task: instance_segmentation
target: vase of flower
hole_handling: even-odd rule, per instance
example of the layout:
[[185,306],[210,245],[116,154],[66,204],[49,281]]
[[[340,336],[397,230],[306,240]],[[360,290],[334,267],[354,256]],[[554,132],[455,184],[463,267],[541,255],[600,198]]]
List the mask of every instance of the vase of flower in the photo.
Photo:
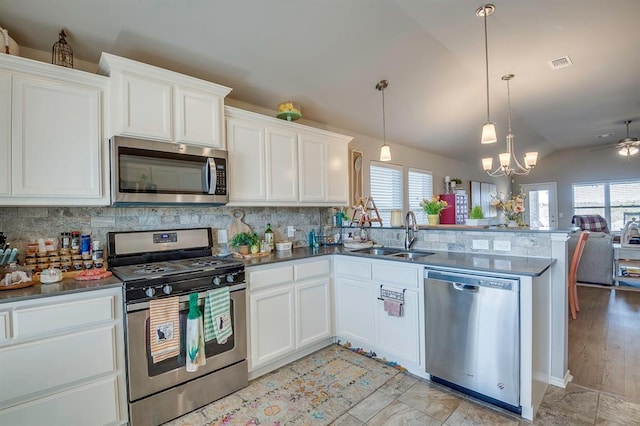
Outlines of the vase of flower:
[[424,211],[427,215],[428,225],[436,225],[439,223],[440,213],[444,209],[449,207],[447,202],[445,200],[441,200],[439,196],[433,196],[431,200],[427,199],[423,199],[420,205]]
[[517,228],[525,225],[522,219],[522,214],[524,211],[524,205],[525,195],[521,193],[522,194],[513,195],[509,198],[505,199],[496,196],[492,196],[491,205],[503,214],[506,228]]

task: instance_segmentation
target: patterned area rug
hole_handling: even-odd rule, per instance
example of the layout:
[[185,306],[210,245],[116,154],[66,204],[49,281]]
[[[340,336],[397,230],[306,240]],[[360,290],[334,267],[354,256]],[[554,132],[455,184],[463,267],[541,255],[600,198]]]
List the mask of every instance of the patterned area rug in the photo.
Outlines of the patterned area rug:
[[332,345],[282,368],[252,381],[248,387],[168,423],[173,426],[246,425],[327,425],[365,398],[400,371],[390,366],[337,345]]

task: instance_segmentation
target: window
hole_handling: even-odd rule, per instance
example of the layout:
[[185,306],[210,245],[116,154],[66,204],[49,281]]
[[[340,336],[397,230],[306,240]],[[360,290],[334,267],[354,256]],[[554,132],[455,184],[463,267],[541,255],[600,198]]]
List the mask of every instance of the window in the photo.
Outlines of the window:
[[417,169],[409,169],[408,176],[408,205],[410,210],[414,211],[418,223],[427,223],[427,219],[426,214],[420,206],[421,201],[426,198],[429,199],[433,196],[433,178],[431,172]]
[[606,218],[610,231],[618,231],[623,228],[630,215],[640,211],[640,181],[628,181],[624,182],[597,183],[585,184],[573,184],[573,206],[575,215],[590,214],[598,214]]
[[401,166],[372,162],[370,168],[370,185],[371,195],[376,205],[384,226],[390,226],[391,211],[396,209],[403,210],[403,170]]

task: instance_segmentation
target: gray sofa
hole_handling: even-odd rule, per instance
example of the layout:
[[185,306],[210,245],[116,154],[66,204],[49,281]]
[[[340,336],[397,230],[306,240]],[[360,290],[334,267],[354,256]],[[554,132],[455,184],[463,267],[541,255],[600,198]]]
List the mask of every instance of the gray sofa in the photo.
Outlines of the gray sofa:
[[[601,232],[591,232],[589,237],[586,242],[582,257],[578,268],[577,281],[580,282],[609,285],[613,285],[613,237],[609,234]],[[568,244],[568,266],[570,266],[579,235],[581,230],[571,234]]]

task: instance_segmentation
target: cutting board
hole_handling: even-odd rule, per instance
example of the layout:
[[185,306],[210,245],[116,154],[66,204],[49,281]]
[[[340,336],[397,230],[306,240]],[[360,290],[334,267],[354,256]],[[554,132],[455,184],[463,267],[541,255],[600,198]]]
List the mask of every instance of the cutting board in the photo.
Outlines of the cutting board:
[[251,228],[246,224],[241,221],[244,217],[244,212],[240,211],[241,210],[237,210],[232,212],[233,219],[231,224],[227,228],[227,236],[229,243],[230,243],[235,235],[243,232],[252,233]]

